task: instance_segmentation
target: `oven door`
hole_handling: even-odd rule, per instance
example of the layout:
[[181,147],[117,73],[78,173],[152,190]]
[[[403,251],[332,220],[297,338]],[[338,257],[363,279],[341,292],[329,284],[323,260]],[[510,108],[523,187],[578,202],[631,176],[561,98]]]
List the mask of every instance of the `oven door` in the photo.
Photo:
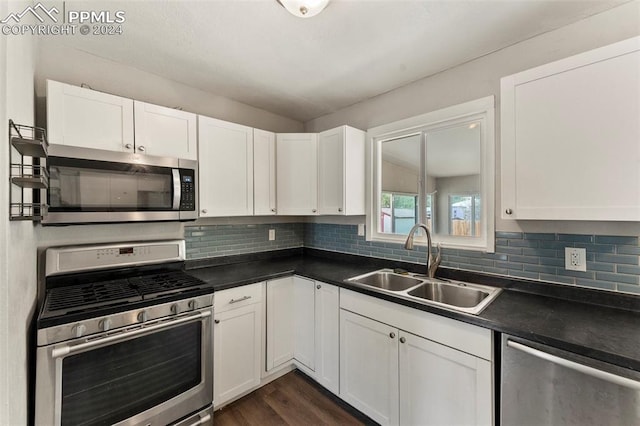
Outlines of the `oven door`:
[[36,425],[165,425],[179,420],[211,404],[213,395],[211,307],[166,321],[147,323],[142,327],[104,334],[94,339],[79,339],[69,342],[38,348],[36,382]]

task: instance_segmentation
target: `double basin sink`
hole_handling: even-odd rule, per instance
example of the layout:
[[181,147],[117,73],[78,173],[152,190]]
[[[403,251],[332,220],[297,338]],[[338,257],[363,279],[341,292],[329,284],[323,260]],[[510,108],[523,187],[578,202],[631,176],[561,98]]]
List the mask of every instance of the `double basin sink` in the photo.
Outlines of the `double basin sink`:
[[446,281],[417,274],[397,273],[390,269],[384,269],[346,279],[345,282],[373,290],[393,295],[422,303],[477,315],[496,298],[501,289],[492,287],[455,281]]

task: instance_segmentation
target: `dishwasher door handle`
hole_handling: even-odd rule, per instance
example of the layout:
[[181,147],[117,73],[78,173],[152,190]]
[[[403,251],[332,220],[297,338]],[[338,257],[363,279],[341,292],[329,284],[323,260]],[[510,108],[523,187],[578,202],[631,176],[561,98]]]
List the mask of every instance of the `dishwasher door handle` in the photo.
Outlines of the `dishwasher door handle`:
[[618,385],[636,390],[640,390],[640,382],[635,380],[604,371],[591,367],[563,358],[545,352],[508,339],[506,345],[513,349],[518,350],[539,358],[559,365],[587,375]]

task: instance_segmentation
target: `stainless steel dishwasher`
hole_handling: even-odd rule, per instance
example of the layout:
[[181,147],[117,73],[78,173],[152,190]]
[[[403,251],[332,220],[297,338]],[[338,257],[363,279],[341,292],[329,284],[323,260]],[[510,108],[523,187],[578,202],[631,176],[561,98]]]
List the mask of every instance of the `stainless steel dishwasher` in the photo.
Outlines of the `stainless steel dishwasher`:
[[635,426],[640,425],[640,372],[615,366],[544,345],[503,334],[502,341],[501,391],[501,426],[574,425],[578,426],[605,425]]

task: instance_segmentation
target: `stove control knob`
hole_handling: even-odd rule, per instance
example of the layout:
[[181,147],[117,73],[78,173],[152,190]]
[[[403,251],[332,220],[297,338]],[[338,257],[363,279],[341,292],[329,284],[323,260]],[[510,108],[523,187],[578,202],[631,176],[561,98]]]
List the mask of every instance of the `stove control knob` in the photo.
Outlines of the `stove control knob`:
[[141,322],[146,322],[148,319],[148,315],[147,311],[144,310],[140,312],[139,313],[137,316],[138,321]]
[[175,315],[179,314],[179,307],[177,303],[171,305],[170,310],[173,315]]
[[189,309],[193,311],[194,310],[196,309],[196,301],[194,300],[190,300],[188,303],[188,305]]
[[111,328],[112,322],[109,318],[105,318],[105,319],[100,320],[98,325],[101,330],[105,332],[109,330]]
[[86,326],[82,324],[78,324],[72,327],[72,331],[73,335],[77,338],[81,337],[85,332],[86,330]]

